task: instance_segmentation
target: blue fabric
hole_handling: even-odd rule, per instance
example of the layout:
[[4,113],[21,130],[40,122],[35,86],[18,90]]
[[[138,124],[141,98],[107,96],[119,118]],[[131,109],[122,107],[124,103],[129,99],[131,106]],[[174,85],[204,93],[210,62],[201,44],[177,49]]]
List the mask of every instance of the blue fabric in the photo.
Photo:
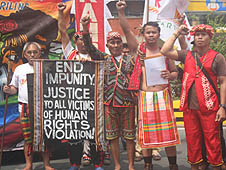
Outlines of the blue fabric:
[[105,169],[101,167],[97,167],[97,168],[94,169],[96,170],[103,170]]

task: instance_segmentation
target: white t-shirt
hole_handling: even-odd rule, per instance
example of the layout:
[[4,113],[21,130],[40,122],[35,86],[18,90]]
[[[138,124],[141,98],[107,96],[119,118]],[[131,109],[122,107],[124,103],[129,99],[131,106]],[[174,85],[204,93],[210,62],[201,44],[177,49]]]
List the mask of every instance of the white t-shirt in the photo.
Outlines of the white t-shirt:
[[27,74],[34,73],[34,71],[33,66],[28,63],[27,63],[25,64],[24,64],[17,66],[14,72],[11,83],[10,84],[18,89],[18,102],[27,103],[28,103],[28,98],[27,81]]
[[[88,54],[75,53],[76,50],[75,50],[70,41],[69,42],[66,47],[65,50],[62,46],[63,52],[63,53],[66,59],[73,59],[71,58],[78,60],[81,58],[88,60],[92,60],[91,59]],[[71,55],[76,55],[75,57]]]

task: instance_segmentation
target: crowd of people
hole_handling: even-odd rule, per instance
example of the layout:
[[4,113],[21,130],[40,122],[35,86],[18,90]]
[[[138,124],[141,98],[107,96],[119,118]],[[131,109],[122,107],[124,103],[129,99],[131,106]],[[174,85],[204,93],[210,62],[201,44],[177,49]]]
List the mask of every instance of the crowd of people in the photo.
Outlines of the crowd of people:
[[[72,40],[77,48],[74,48],[68,35],[64,11],[67,6],[63,3],[58,3],[58,28],[61,35],[62,48],[65,59],[81,61],[82,62],[100,60],[106,61],[104,81],[104,107],[107,147],[106,151],[97,147],[95,140],[69,140],[65,141],[68,146],[68,155],[70,162],[70,170],[80,170],[81,160],[92,162],[95,170],[103,170],[104,159],[109,164],[110,157],[109,148],[113,157],[114,165],[114,170],[120,170],[120,151],[119,142],[120,136],[128,155],[128,170],[134,170],[134,160],[144,160],[144,170],[154,170],[153,166],[152,159],[158,160],[162,159],[159,153],[160,148],[164,148],[168,159],[170,170],[178,170],[176,147],[180,142],[173,110],[172,99],[169,81],[177,79],[178,73],[173,60],[181,61],[184,65],[184,76],[183,74],[180,108],[183,112],[187,146],[188,161],[191,165],[191,170],[205,170],[210,163],[214,170],[226,170],[225,159],[225,142],[223,136],[222,123],[226,117],[225,111],[226,107],[226,64],[224,56],[210,48],[210,41],[214,34],[214,30],[211,26],[202,24],[194,26],[190,31],[181,21],[178,23],[179,27],[163,45],[161,48],[158,44],[161,30],[157,22],[147,22],[142,28],[141,33],[145,41],[140,43],[130,28],[125,14],[126,2],[122,0],[116,3],[120,24],[126,38],[127,44],[123,43],[121,35],[117,32],[112,31],[108,33],[106,46],[109,50],[110,54],[98,50],[92,43],[89,27],[90,21],[89,14],[80,19],[83,29],[75,33]],[[4,86],[3,91],[9,94],[18,94],[19,109],[22,127],[25,141],[24,148],[24,153],[26,161],[26,166],[24,170],[32,170],[32,141],[29,117],[27,86],[26,75],[34,72],[32,59],[37,59],[41,58],[41,48],[39,44],[35,42],[29,42],[24,45],[23,54],[28,62],[17,67],[14,73],[11,83]],[[49,159],[48,144],[46,149],[42,154],[45,170],[55,170],[50,166]],[[188,50],[184,37],[189,32],[194,37],[193,48]],[[173,49],[176,39],[179,39],[181,50],[177,50]],[[218,91],[218,84],[220,88]]]

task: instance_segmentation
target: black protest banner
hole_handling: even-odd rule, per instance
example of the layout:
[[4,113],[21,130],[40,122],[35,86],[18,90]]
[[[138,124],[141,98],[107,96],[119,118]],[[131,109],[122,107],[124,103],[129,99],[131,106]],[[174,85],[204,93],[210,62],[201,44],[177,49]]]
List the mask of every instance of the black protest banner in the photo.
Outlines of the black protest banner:
[[104,129],[103,98],[104,64],[103,62],[81,62],[66,60],[34,60],[34,77],[28,82],[29,94],[29,103],[33,128],[33,145],[35,151],[42,151],[44,148],[44,141],[47,139],[61,140],[86,139],[94,139],[94,135],[98,145],[103,145],[104,141]]
[[36,151],[44,151],[44,142],[46,139],[63,140],[71,140],[75,139],[79,140],[86,139],[94,139],[95,134],[96,144],[104,147],[104,119],[103,90],[104,84],[104,62],[81,62],[69,60],[34,60],[34,76],[33,81],[29,82],[33,85],[30,86],[28,81],[28,87],[32,87],[32,91],[29,89],[29,96],[32,96],[32,99],[29,99],[29,105],[34,107],[30,108],[32,112],[33,130],[33,149]]
[[59,61],[45,61],[43,64],[43,123],[45,135],[47,139],[94,139],[94,94],[95,72],[95,63],[89,62],[60,61]]

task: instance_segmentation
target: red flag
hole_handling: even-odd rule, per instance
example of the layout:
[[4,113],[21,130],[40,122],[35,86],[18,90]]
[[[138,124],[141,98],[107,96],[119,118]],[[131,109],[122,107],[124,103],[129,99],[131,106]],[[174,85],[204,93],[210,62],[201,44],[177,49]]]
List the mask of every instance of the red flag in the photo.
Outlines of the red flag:
[[77,31],[82,31],[82,26],[80,23],[82,17],[88,14],[89,14],[90,18],[91,18],[90,29],[89,29],[92,34],[91,33],[93,43],[94,43],[97,48],[101,51],[105,51],[105,38],[104,19],[105,14],[104,13],[104,0],[93,1],[89,0],[82,0],[84,1],[79,0],[75,0],[75,4],[76,22]]

